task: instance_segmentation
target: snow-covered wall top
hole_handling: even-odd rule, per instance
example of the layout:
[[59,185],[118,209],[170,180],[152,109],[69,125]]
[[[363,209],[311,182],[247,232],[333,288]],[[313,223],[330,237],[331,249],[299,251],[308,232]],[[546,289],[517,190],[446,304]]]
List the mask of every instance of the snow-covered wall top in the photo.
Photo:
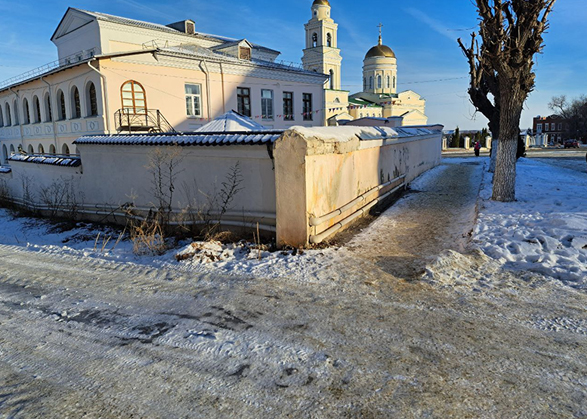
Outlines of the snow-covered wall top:
[[81,164],[81,159],[78,157],[68,157],[46,156],[40,156],[21,154],[14,154],[8,157],[8,161],[16,161],[30,163],[42,164],[60,166],[75,167],[79,167]]
[[206,145],[204,146],[227,145],[249,145],[273,143],[281,136],[282,132],[277,131],[255,132],[254,131],[241,133],[212,133],[157,135],[109,135],[87,136],[80,137],[73,143],[77,145],[84,144],[115,145],[142,145],[155,146],[168,145],[189,146]]

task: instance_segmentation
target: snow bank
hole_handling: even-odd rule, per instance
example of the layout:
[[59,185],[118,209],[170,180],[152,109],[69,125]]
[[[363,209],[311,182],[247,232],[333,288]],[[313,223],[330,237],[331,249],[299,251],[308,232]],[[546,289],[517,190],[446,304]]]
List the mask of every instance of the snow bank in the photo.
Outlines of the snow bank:
[[587,288],[587,174],[546,164],[528,159],[521,159],[517,166],[517,202],[503,203],[491,201],[491,176],[487,176],[481,192],[481,202],[478,222],[474,232],[474,243],[487,255],[499,261],[507,267],[522,271],[527,270],[555,278],[570,286],[583,289]]

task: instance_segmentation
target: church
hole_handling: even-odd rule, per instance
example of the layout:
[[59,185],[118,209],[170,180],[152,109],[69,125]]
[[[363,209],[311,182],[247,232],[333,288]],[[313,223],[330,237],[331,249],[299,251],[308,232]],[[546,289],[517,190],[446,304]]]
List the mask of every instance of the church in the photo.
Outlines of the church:
[[336,125],[348,121],[367,117],[394,120],[396,125],[426,125],[428,119],[425,113],[425,99],[412,90],[397,93],[398,75],[398,68],[396,55],[391,48],[382,43],[381,24],[378,43],[366,53],[363,63],[363,91],[352,94],[341,87],[342,60],[341,51],[338,47],[338,26],[332,18],[330,0],[314,0],[311,8],[313,17],[305,24],[306,40],[306,47],[303,52],[302,62],[304,69],[328,75],[330,81],[325,85],[324,104],[325,124]]

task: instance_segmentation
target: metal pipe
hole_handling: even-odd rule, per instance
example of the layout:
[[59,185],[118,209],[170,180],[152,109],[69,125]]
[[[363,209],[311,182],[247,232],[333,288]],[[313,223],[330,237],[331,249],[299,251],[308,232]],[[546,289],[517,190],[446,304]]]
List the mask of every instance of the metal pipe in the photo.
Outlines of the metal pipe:
[[355,219],[364,214],[374,206],[401,188],[405,186],[403,182],[395,188],[381,196],[372,201],[368,204],[355,212],[346,218],[337,223],[318,235],[310,235],[310,244],[318,244],[322,242],[325,238],[333,234],[351,222]]
[[384,188],[401,179],[405,179],[406,175],[403,175],[396,178],[378,186],[364,193],[345,205],[327,214],[320,217],[314,217],[310,218],[310,226],[317,226],[331,219],[336,217],[349,210],[356,205],[364,201],[367,196]]
[[104,112],[104,116],[106,127],[106,131],[108,135],[111,135],[110,123],[109,116],[110,115],[109,110],[108,98],[107,81],[106,76],[91,64],[92,62],[98,60],[94,57],[87,63],[89,67],[100,75],[101,79],[101,84],[103,96],[103,100],[104,106],[103,105]]
[[[55,152],[57,153],[58,148],[57,143],[57,129],[55,119],[53,116],[53,109],[50,105],[49,110],[49,114],[52,124],[53,128],[53,132],[54,142]],[[52,92],[50,83],[48,83],[45,79],[44,81],[44,76],[41,76],[40,80],[45,83],[48,87],[49,97],[49,101],[51,105],[52,102]]]
[[[167,224],[171,226],[194,225],[203,225],[209,223],[217,223],[232,226],[252,228],[256,228],[257,224],[256,222],[251,222],[228,220],[213,220],[173,221]],[[123,218],[129,218],[141,221],[145,219],[145,217],[138,215],[129,214],[124,212],[85,209],[81,208],[76,211],[81,214],[102,215],[108,215]],[[55,208],[45,204],[37,204],[30,201],[18,198],[8,198],[11,202],[36,210],[58,210],[66,211],[68,208]],[[271,232],[276,232],[276,226],[263,224],[259,224],[259,229]]]
[[[205,74],[206,76],[206,91],[207,103],[208,119],[211,119],[211,103],[210,99],[211,95],[210,92],[210,82],[209,71],[208,69],[206,60],[202,60],[200,66]],[[202,66],[203,63],[203,68]]]
[[221,61],[219,64],[220,69],[221,81],[222,104],[223,114],[226,113],[225,93],[224,75],[223,70],[223,65]]

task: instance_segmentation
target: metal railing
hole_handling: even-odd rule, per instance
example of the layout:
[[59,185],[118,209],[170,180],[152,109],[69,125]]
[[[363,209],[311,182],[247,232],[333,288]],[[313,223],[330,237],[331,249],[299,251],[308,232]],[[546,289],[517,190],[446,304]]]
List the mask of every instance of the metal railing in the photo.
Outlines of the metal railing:
[[50,71],[58,68],[72,65],[84,60],[94,57],[96,52],[95,48],[87,50],[83,50],[71,55],[51,62],[6,80],[0,82],[0,89],[2,89],[17,83],[37,77]]
[[123,132],[134,133],[132,132],[147,133],[163,133],[170,132],[175,133],[176,131],[159,110],[147,109],[140,110],[130,109],[119,109],[115,114],[116,129],[119,133]]

